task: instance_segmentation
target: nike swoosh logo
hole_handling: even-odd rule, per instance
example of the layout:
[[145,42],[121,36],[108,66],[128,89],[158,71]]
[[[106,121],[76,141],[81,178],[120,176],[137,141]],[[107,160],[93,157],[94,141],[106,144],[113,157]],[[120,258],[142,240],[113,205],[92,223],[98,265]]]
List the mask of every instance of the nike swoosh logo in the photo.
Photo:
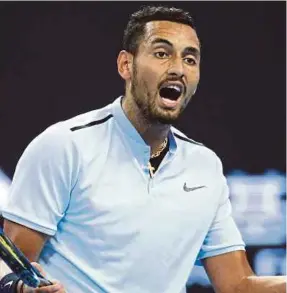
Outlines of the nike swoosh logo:
[[192,188],[187,187],[186,183],[185,182],[183,187],[184,191],[188,192],[203,188],[207,187],[206,186],[202,186],[190,187]]

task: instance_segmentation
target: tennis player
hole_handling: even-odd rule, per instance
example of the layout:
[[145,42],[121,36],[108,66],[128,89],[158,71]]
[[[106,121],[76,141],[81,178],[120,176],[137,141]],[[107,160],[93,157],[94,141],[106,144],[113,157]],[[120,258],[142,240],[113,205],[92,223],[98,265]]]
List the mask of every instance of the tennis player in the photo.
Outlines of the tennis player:
[[[285,277],[256,277],[247,261],[244,242],[231,216],[231,207],[226,180],[223,174],[221,161],[213,151],[187,137],[172,125],[186,107],[196,91],[199,82],[201,51],[193,20],[188,12],[173,8],[148,6],[132,14],[124,33],[123,50],[119,53],[117,61],[118,72],[125,82],[125,94],[107,106],[52,125],[30,143],[18,163],[13,180],[8,204],[3,213],[5,232],[20,248],[30,260],[39,262],[49,279],[59,279],[68,293],[184,293],[189,275],[194,265],[203,265],[216,292],[225,293],[245,292],[250,293],[285,292]],[[48,287],[30,292],[51,292]]]

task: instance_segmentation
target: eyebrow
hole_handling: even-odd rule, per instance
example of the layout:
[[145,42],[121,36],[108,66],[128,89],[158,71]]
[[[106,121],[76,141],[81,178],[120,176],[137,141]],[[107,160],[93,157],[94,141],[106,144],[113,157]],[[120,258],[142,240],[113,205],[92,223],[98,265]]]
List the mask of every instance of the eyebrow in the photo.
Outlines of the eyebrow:
[[167,40],[162,38],[158,38],[154,39],[151,43],[152,45],[160,43],[168,44],[166,45],[173,47],[173,44]]
[[[200,56],[200,52],[198,48],[190,46],[185,48],[182,54],[183,56],[190,55],[188,54],[195,56],[195,57],[199,57]],[[169,41],[165,39],[161,38],[156,38],[150,43],[153,45],[161,43],[165,44],[171,47],[174,47],[172,43]]]
[[199,56],[200,58],[200,52],[197,48],[193,47],[189,47],[185,48],[182,55],[184,56],[188,55],[192,55],[198,58]]

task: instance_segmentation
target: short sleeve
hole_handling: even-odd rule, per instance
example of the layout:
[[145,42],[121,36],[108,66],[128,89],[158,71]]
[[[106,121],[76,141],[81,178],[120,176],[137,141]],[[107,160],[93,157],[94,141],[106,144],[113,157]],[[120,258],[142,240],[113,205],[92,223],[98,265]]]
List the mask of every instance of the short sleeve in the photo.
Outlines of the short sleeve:
[[79,157],[76,150],[76,146],[73,143],[69,130],[64,130],[57,124],[47,129],[33,140],[25,150],[17,165],[8,196],[8,201],[2,212],[2,216],[7,219],[48,235],[54,235],[57,230],[57,225],[64,215],[70,200],[71,191],[75,183],[79,166]]
[[202,264],[200,260],[206,258],[230,252],[238,250],[245,250],[245,244],[243,240],[235,222],[232,216],[232,208],[231,203],[229,197],[229,190],[226,179],[222,171],[222,164],[218,158],[218,165],[217,172],[219,176],[217,176],[219,184],[218,189],[217,189],[220,194],[220,199],[217,211],[212,223],[206,236],[197,258],[195,265],[201,266]]

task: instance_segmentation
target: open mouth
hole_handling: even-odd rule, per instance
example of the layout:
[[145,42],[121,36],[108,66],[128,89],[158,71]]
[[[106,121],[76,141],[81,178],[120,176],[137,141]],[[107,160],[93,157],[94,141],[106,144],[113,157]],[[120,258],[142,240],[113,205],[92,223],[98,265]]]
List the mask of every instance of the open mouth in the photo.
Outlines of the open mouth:
[[162,98],[164,98],[172,100],[177,100],[183,92],[183,85],[181,84],[173,83],[175,84],[169,83],[164,83],[160,88],[159,93]]
[[184,88],[182,84],[174,83],[166,83],[162,85],[159,90],[159,94],[162,99],[162,101],[165,105],[167,107],[175,107],[179,98],[182,94],[184,92]]

